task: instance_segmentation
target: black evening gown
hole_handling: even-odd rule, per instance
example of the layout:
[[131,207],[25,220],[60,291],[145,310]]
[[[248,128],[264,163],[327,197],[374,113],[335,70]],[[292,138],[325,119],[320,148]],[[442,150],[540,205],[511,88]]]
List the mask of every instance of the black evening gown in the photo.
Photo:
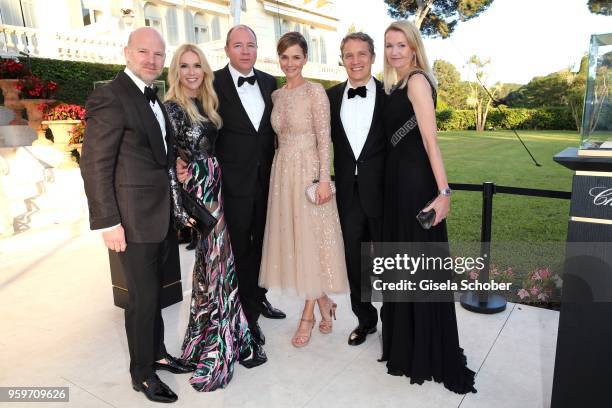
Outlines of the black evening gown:
[[[466,365],[466,358],[459,344],[454,301],[445,302],[384,302],[381,312],[383,351],[381,361],[386,361],[389,375],[407,375],[412,383],[422,384],[426,379],[442,382],[446,388],[457,393],[477,392],[474,388],[474,373]],[[448,242],[446,223],[442,222],[428,230],[423,229],[414,217],[437,193],[437,184],[415,119],[412,105],[407,95],[407,89],[403,87],[394,90],[388,97],[383,114],[383,119],[387,141],[387,156],[385,173],[384,222],[383,234],[385,242]],[[391,142],[402,134],[406,134],[394,147]],[[415,70],[412,75],[424,73]],[[435,89],[431,88],[435,101]]]

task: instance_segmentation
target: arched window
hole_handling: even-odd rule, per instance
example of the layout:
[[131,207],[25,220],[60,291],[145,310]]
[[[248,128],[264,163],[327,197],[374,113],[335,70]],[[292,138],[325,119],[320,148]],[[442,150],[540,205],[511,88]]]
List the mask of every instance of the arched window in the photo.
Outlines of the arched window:
[[201,13],[196,13],[194,17],[194,24],[195,42],[198,44],[210,41],[210,32],[206,16]]
[[161,33],[163,33],[162,22],[162,17],[158,7],[155,4],[147,3],[144,7],[145,26],[153,27]]
[[186,34],[186,38],[188,42],[195,42],[194,25],[194,17],[192,13],[187,9],[185,9],[184,12],[185,26]]

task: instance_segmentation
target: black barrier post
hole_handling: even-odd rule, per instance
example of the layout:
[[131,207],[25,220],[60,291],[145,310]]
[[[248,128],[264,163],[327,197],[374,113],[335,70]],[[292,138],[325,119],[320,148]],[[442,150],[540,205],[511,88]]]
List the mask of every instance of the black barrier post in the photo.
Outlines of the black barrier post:
[[[482,283],[489,281],[490,258],[493,203],[493,196],[495,193],[495,184],[492,182],[483,182],[483,199],[481,229],[481,255],[484,259],[484,267],[477,279]],[[482,291],[479,292],[469,291],[462,294],[460,300],[461,305],[466,309],[473,312],[487,314],[493,314],[505,310],[507,302],[503,296]]]

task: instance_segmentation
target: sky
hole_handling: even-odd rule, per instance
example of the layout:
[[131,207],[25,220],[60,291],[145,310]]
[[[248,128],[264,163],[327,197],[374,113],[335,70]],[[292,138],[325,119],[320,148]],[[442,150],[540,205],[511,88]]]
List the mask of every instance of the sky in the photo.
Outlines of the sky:
[[[443,59],[453,64],[460,72],[463,80],[474,80],[474,73],[467,68],[465,62],[474,54],[483,59],[490,59],[488,85],[496,82],[525,84],[535,76],[541,76],[570,67],[577,70],[580,59],[588,50],[591,35],[612,32],[612,17],[591,14],[586,4],[588,0],[494,0],[491,6],[479,16],[467,22],[459,22],[454,32],[449,39],[425,39],[425,47],[431,64],[437,59]],[[387,7],[383,0],[335,0],[340,19],[338,44],[353,22],[358,30],[362,29],[374,38],[377,57],[373,73],[382,72],[384,30],[392,20],[387,13]]]

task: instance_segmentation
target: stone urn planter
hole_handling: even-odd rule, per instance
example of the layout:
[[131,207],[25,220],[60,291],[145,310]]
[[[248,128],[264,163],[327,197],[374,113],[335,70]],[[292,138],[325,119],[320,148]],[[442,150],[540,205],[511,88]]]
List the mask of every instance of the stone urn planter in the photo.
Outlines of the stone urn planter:
[[4,106],[14,111],[15,117],[9,124],[12,125],[25,125],[29,124],[23,118],[22,112],[24,107],[20,99],[20,92],[15,88],[20,79],[0,79],[0,89],[2,90],[4,101]]
[[41,124],[43,117],[43,110],[40,105],[51,104],[56,101],[52,99],[22,99],[22,103],[26,109],[28,117],[28,125],[37,132],[37,139],[31,144],[34,146],[47,146],[53,143],[45,138],[45,128]]
[[75,125],[81,124],[82,120],[55,120],[51,121],[41,121],[42,125],[48,126],[53,134],[54,140],[54,147],[63,153],[63,159],[57,167],[61,169],[66,169],[78,167],[77,163],[73,161],[71,153],[74,147],[69,145],[71,137],[70,133]]

